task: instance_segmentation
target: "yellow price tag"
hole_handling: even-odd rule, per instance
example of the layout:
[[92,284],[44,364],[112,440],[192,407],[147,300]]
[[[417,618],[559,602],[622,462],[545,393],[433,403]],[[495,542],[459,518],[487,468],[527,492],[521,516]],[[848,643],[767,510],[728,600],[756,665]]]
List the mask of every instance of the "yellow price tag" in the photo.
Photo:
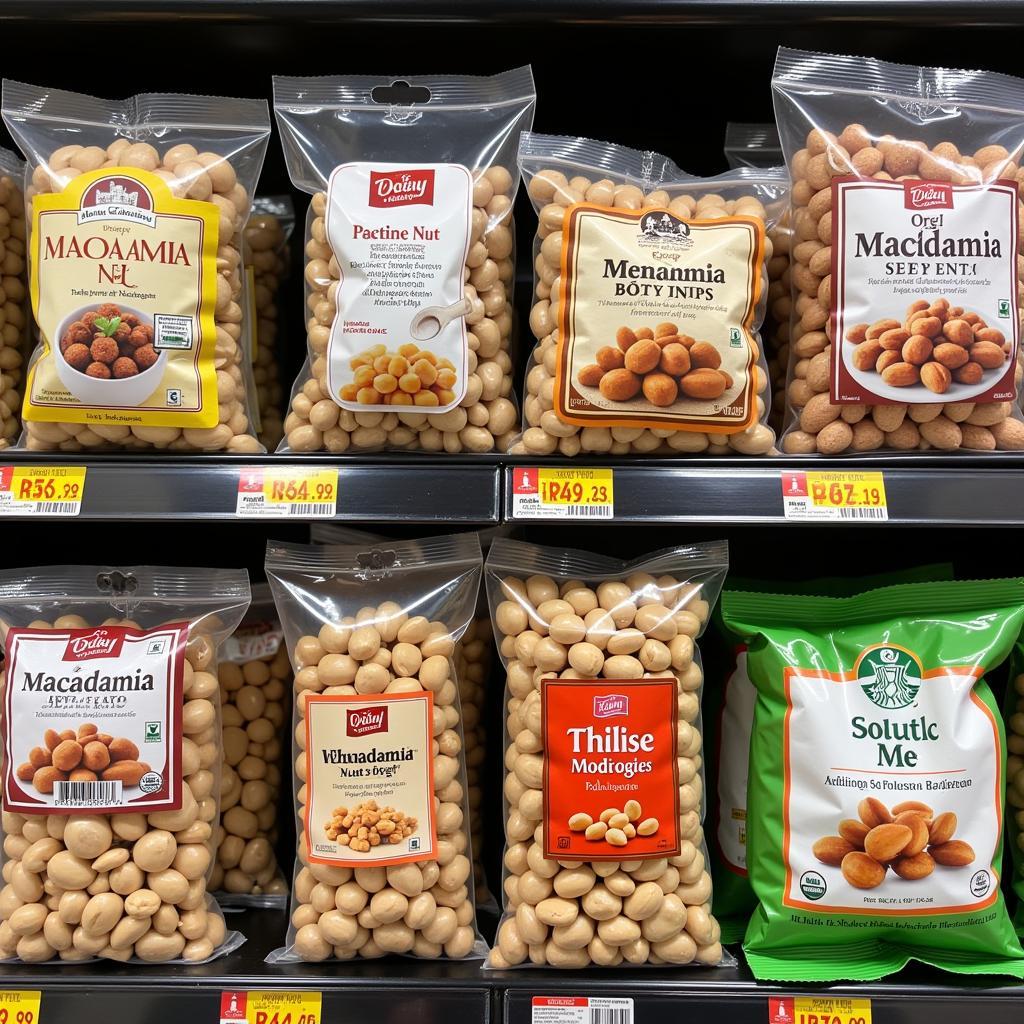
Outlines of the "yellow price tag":
[[871,1000],[863,998],[815,997],[794,997],[794,1024],[871,1024]]
[[883,472],[783,471],[781,475],[785,518],[811,520],[888,520],[887,499]]
[[87,467],[35,466],[0,466],[0,514],[17,515],[36,514],[53,516],[72,517],[80,514]]
[[243,470],[240,475],[235,513],[240,516],[330,518],[336,514],[338,493],[338,469],[334,467],[311,467],[285,466],[280,468],[261,467]]
[[294,991],[224,991],[221,997],[220,1024],[319,1024],[322,1016],[322,994],[318,992]]
[[40,1012],[41,992],[28,990],[9,990],[0,992],[0,1024],[38,1024]]

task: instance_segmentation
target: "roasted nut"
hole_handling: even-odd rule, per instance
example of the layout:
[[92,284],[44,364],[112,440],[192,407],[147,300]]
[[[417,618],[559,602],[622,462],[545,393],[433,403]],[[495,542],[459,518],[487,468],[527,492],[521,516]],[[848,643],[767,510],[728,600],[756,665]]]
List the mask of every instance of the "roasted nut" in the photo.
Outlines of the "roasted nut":
[[886,871],[885,867],[866,853],[855,851],[847,854],[842,861],[841,867],[844,878],[855,888],[864,889],[874,888],[881,884],[885,877]]

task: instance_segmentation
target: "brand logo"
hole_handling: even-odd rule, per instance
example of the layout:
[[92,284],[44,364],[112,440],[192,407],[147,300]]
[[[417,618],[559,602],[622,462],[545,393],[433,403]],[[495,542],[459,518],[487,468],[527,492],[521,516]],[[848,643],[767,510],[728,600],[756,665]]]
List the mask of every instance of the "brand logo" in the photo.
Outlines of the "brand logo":
[[888,645],[878,645],[863,651],[856,665],[857,677],[866,696],[877,706],[887,709],[899,709],[909,706],[915,701],[922,682],[923,669],[921,663],[915,655],[901,648]]
[[917,210],[941,208],[946,209],[953,209],[953,193],[951,184],[935,182],[906,181],[904,185],[904,205],[907,210]]
[[346,734],[350,737],[359,737],[388,731],[388,707],[383,707],[352,710],[347,711]]
[[387,208],[403,205],[433,205],[435,173],[433,169],[386,172],[371,171],[368,203],[370,207]]
[[63,661],[81,661],[97,658],[111,658],[119,656],[123,642],[123,634],[113,633],[102,627],[90,632],[75,631],[69,639],[62,658]]
[[593,697],[593,717],[600,718],[623,717],[629,715],[629,700],[627,696],[619,694],[609,694],[607,695]]
[[128,221],[152,227],[156,227],[156,215],[154,211],[154,199],[148,188],[137,179],[125,176],[114,175],[99,179],[91,184],[83,194],[77,218],[79,224],[108,220]]

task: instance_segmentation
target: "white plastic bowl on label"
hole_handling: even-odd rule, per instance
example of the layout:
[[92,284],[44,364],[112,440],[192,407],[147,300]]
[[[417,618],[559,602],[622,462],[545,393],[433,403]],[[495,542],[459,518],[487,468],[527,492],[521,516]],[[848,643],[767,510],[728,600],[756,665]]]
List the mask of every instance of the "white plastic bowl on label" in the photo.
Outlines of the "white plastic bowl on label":
[[[132,377],[104,379],[91,377],[69,365],[60,350],[60,341],[70,326],[85,313],[96,311],[103,302],[76,309],[61,321],[52,342],[52,352],[59,378],[70,393],[85,405],[115,408],[139,406],[149,398],[160,385],[167,362],[167,351],[160,351],[157,360],[152,366]],[[130,307],[121,306],[122,311],[133,314],[146,323],[150,322],[150,316]]]

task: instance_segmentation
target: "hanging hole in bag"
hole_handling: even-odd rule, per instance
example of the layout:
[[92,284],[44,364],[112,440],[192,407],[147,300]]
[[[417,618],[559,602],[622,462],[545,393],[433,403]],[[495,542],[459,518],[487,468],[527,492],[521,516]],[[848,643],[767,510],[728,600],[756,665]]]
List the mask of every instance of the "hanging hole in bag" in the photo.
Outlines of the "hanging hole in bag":
[[356,558],[359,568],[357,575],[363,579],[374,579],[383,578],[390,575],[391,569],[395,567],[398,561],[396,552],[392,549],[374,549],[357,554]]
[[375,103],[393,106],[411,106],[418,103],[427,103],[431,95],[430,90],[425,87],[411,85],[408,81],[398,80],[389,85],[376,87],[371,90],[371,97]]
[[130,596],[138,590],[138,579],[132,574],[127,574],[117,570],[97,574],[96,582],[99,590],[111,594],[111,606],[122,613],[125,618],[129,617],[133,603]]

